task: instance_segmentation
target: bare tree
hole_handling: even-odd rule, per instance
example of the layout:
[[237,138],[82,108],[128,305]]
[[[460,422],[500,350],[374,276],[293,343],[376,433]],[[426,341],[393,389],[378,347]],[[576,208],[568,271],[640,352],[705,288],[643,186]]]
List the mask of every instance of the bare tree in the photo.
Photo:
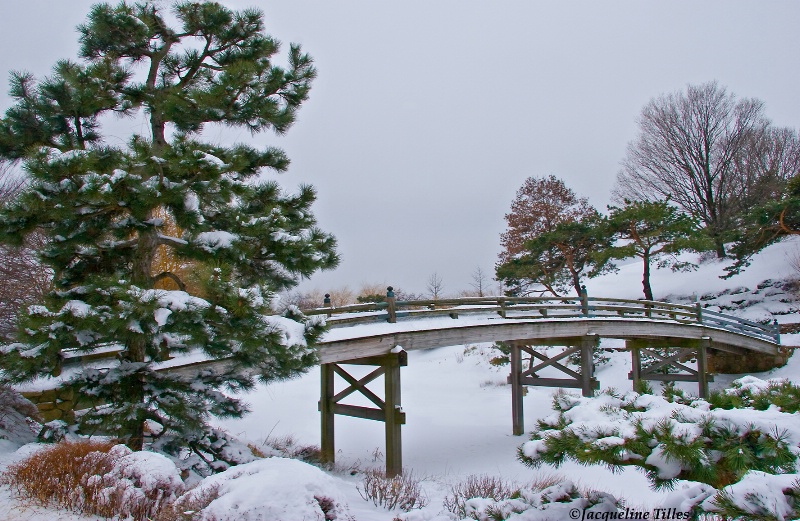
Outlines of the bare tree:
[[741,214],[742,206],[753,205],[751,199],[769,191],[770,183],[763,183],[768,177],[785,183],[786,176],[797,170],[796,135],[792,132],[774,132],[763,113],[763,103],[756,99],[738,99],[714,81],[700,85],[689,85],[685,91],[661,96],[650,101],[643,109],[639,119],[639,135],[629,146],[614,191],[614,199],[621,204],[625,200],[652,201],[668,198],[685,212],[702,222],[714,243],[718,257],[725,257],[724,243],[728,235],[736,226],[736,217]]
[[472,279],[470,286],[477,292],[477,296],[481,297],[485,296],[485,293],[487,289],[489,279],[485,271],[483,271],[481,267],[477,266],[475,270],[471,273]]
[[432,299],[437,300],[440,298],[444,287],[442,277],[437,274],[439,273],[435,272],[428,278],[426,288],[428,292]]
[[[36,231],[22,238],[19,246],[0,245],[0,307],[0,338],[10,339],[17,328],[17,321],[20,311],[30,305],[41,301],[50,289],[52,278],[52,271],[39,262],[38,256],[46,244],[46,236],[40,231]],[[25,177],[14,170],[12,164],[6,163],[0,166],[0,206],[12,202],[25,184]]]

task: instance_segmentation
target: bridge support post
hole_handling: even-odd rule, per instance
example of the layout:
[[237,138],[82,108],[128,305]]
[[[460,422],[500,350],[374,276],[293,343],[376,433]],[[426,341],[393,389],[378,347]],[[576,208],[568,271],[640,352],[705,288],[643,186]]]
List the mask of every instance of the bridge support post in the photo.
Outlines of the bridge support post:
[[[335,449],[334,420],[336,414],[385,422],[386,458],[386,475],[392,477],[402,473],[402,448],[401,427],[405,422],[405,415],[401,407],[400,367],[407,365],[407,353],[401,350],[387,354],[325,364],[321,364],[321,398],[319,404],[321,415],[321,458],[323,463],[330,464],[335,463]],[[359,393],[373,403],[377,408],[350,405],[339,403],[352,393]],[[359,379],[349,374],[341,365],[355,365],[378,366],[373,371]],[[385,400],[379,397],[366,386],[382,375],[384,376]],[[338,375],[350,385],[343,390],[335,393],[334,376]]]
[[638,392],[641,388],[641,353],[639,348],[634,345],[636,344],[626,340],[626,347],[631,351],[632,361],[632,368],[631,375],[633,390]]
[[323,364],[320,366],[321,372],[321,398],[320,402],[321,424],[321,452],[320,457],[323,464],[333,465],[335,461],[335,437],[334,422],[335,416],[334,409],[334,364]]
[[699,386],[699,397],[703,399],[707,399],[709,394],[708,383],[709,379],[708,368],[708,353],[707,351],[710,346],[711,342],[708,337],[704,337],[698,346],[697,353],[698,382]]
[[[508,342],[510,349],[510,372],[507,381],[511,386],[512,398],[512,431],[514,435],[522,435],[524,431],[524,418],[523,397],[525,385],[567,388],[580,388],[584,397],[591,397],[600,386],[594,376],[593,352],[599,343],[599,335],[587,335],[579,337],[521,340]],[[536,350],[536,346],[557,346],[564,345],[565,349],[557,355],[550,357]],[[559,371],[570,378],[544,378],[538,376],[536,372],[549,367]],[[572,355],[580,356],[580,373],[568,367],[562,361]],[[523,369],[523,354],[531,355],[526,361],[529,368]]]
[[594,350],[599,344],[599,337],[595,335],[588,335],[580,339],[581,373],[581,382],[582,396],[587,397],[593,397],[596,383],[594,377],[594,365],[593,354]]
[[392,477],[402,474],[402,446],[401,427],[404,422],[404,417],[397,413],[402,413],[401,402],[400,368],[401,360],[398,356],[387,356],[386,360],[384,377],[385,387],[385,403],[384,407],[385,421],[386,472],[387,477]]
[[510,376],[510,380],[512,396],[512,429],[513,435],[518,436],[524,433],[523,387],[521,382],[522,364],[522,355],[520,346],[515,342],[511,342],[510,361],[511,369]]
[[[632,353],[632,369],[628,376],[633,382],[633,390],[639,390],[642,381],[654,381],[671,382],[682,381],[698,383],[698,397],[703,398],[708,398],[708,383],[714,379],[708,372],[708,350],[711,346],[711,338],[705,337],[699,340],[681,339],[634,339],[626,341],[626,346]],[[685,363],[695,357],[697,361],[697,368],[686,367]],[[642,365],[642,354],[646,355],[650,360],[647,365]]]

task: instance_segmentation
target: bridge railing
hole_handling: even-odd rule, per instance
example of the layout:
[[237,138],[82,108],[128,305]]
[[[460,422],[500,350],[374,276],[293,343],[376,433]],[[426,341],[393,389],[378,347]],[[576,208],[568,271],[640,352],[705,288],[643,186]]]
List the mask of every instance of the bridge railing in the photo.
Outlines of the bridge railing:
[[705,309],[700,304],[684,305],[657,301],[591,297],[584,293],[581,297],[507,297],[503,296],[397,301],[391,296],[384,302],[371,303],[334,307],[326,300],[327,306],[302,311],[307,315],[326,315],[330,327],[340,327],[373,322],[381,322],[428,317],[446,317],[457,318],[462,315],[495,314],[504,319],[570,319],[598,317],[628,319],[663,320],[689,324],[699,324],[727,330],[773,342],[780,343],[779,327],[776,321],[765,324]]
[[[455,319],[463,315],[496,315],[501,319],[560,319],[611,318],[673,321],[688,324],[698,324],[730,331],[780,344],[780,333],[777,321],[765,324],[709,310],[698,304],[691,306],[656,301],[590,297],[584,293],[581,297],[510,297],[502,296],[396,301],[392,295],[384,302],[367,303],[337,307],[332,307],[327,297],[325,307],[302,310],[305,315],[326,315],[328,325],[333,328],[361,324],[431,317],[450,317]],[[68,350],[63,353],[63,366],[116,357],[122,348],[118,346],[110,346],[91,354],[78,354],[78,351]]]

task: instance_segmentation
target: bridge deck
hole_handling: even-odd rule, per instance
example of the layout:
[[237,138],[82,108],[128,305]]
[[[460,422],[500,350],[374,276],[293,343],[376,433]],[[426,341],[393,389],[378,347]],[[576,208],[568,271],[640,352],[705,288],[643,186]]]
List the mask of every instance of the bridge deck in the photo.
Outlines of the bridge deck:
[[457,319],[445,318],[427,318],[389,323],[364,324],[354,327],[331,329],[320,343],[320,363],[332,363],[355,358],[385,354],[397,345],[406,350],[413,350],[474,343],[531,339],[554,339],[573,338],[589,335],[597,335],[602,338],[631,339],[670,339],[691,340],[710,339],[714,348],[736,353],[750,350],[772,355],[778,354],[777,345],[773,342],[724,329],[701,324],[662,320],[613,318],[607,317],[586,318],[506,319],[491,315],[479,316],[474,315]]

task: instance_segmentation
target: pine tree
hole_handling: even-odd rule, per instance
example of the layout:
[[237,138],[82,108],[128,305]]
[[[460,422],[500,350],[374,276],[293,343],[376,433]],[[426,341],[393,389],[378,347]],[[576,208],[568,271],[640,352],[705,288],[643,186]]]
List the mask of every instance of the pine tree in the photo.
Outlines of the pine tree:
[[782,194],[763,204],[754,208],[740,220],[740,225],[732,251],[736,259],[733,265],[726,268],[728,278],[738,273],[749,265],[752,256],[768,246],[789,236],[800,235],[800,174],[796,174],[787,184]]
[[[553,408],[557,413],[539,421],[529,441],[518,449],[518,459],[525,465],[537,468],[544,464],[559,466],[570,460],[583,465],[603,465],[615,471],[627,466],[637,467],[644,472],[655,489],[672,488],[678,480],[696,481],[720,489],[738,481],[749,471],[754,470],[770,474],[795,473],[797,457],[787,432],[766,427],[775,421],[773,417],[762,416],[752,409],[731,415],[726,412],[725,397],[714,396],[710,403],[676,392],[667,391],[663,397],[649,396],[631,392],[621,395],[610,389],[593,398],[580,398],[561,390],[553,396]],[[798,391],[790,384],[782,387],[770,386],[753,398],[773,404],[784,403]],[[735,386],[717,394],[741,394],[744,390]]]
[[517,192],[509,213],[505,217],[509,228],[501,235],[501,244],[502,248],[496,268],[497,279],[502,281],[512,294],[523,295],[536,291],[537,286],[543,286],[544,290],[556,295],[570,285],[565,265],[566,259],[557,249],[543,255],[532,262],[527,243],[546,233],[553,232],[558,225],[583,220],[596,215],[596,211],[588,202],[588,198],[580,198],[561,180],[552,175],[544,178],[529,177]]
[[611,247],[611,239],[606,235],[599,216],[592,207],[581,220],[567,221],[556,224],[553,228],[538,235],[523,244],[524,250],[512,260],[497,266],[497,277],[511,287],[520,287],[532,283],[540,284],[553,294],[558,296],[572,288],[577,296],[581,295],[583,278],[587,276],[592,277],[616,268],[607,262],[608,258],[595,257],[594,253]]
[[[312,187],[302,186],[297,194],[286,194],[262,172],[286,170],[290,161],[276,148],[257,149],[244,144],[226,147],[201,140],[207,124],[283,133],[291,126],[316,74],[311,58],[292,44],[286,68],[272,64],[280,44],[265,33],[260,10],[232,11],[214,2],[179,2],[167,14],[154,2],[94,5],[85,24],[80,26],[80,60],[58,62],[51,76],[38,81],[29,74],[12,73],[11,93],[16,101],[0,122],[0,158],[22,162],[31,180],[24,193],[0,210],[0,240],[11,244],[34,230],[44,230],[50,238],[41,259],[55,271],[54,286],[45,305],[31,307],[23,318],[16,343],[1,348],[0,357],[6,380],[21,381],[55,372],[66,353],[83,354],[110,347],[120,349],[119,363],[109,368],[81,370],[66,383],[93,406],[79,420],[84,431],[111,432],[125,439],[130,448],[141,449],[146,420],[195,447],[208,435],[208,415],[240,416],[247,406],[224,392],[250,389],[256,381],[294,376],[317,361],[312,344],[322,327],[289,310],[290,318],[269,316],[272,293],[294,286],[299,278],[336,265],[335,239],[317,228],[310,207],[316,196]],[[168,357],[192,352],[205,359],[229,359],[225,369],[199,372],[190,380],[155,370]],[[147,133],[132,135],[126,145],[114,145],[103,139],[103,120],[109,116],[147,118]],[[159,270],[174,263],[191,267],[193,284],[185,284],[180,273]],[[164,289],[167,278],[192,292]],[[171,263],[161,262],[166,247]]]
[[686,250],[701,251],[713,248],[709,240],[701,234],[695,220],[683,214],[665,200],[652,202],[644,201],[626,201],[624,208],[609,207],[610,214],[606,220],[607,234],[623,241],[597,252],[598,259],[623,259],[631,257],[640,257],[643,262],[643,277],[642,282],[645,300],[654,300],[650,280],[651,263],[656,262],[659,267],[668,267],[674,271],[684,271],[692,269],[695,265],[677,260],[676,255]]

